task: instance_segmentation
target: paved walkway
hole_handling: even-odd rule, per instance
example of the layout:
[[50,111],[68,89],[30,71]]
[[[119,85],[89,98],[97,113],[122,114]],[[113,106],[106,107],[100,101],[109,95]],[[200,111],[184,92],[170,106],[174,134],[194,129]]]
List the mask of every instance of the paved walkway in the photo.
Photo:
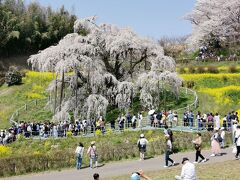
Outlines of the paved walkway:
[[[158,157],[149,159],[143,161],[133,160],[109,163],[99,168],[95,169],[86,168],[81,170],[71,169],[59,171],[53,171],[34,174],[25,175],[6,178],[2,179],[9,180],[65,180],[92,180],[92,174],[98,172],[101,176],[101,178],[117,176],[128,174],[129,175],[137,170],[142,169],[145,171],[154,171],[163,169],[164,163],[164,155]],[[234,154],[232,154],[232,148],[227,148],[222,150],[223,156],[219,157],[220,156],[214,157],[210,157],[210,150],[205,150],[201,153],[207,158],[209,158],[208,162],[199,164],[199,165],[208,164],[212,164],[216,163],[230,160],[234,160]],[[194,161],[195,156],[195,152],[187,152],[183,153],[172,154],[171,158],[179,164],[176,166],[181,166],[181,161],[183,157],[189,157],[190,161]]]

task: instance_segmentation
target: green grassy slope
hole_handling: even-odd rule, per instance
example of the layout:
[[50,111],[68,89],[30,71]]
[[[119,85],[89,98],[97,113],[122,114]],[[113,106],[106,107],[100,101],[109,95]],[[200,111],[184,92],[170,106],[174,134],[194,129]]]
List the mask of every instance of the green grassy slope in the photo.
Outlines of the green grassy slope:
[[38,98],[39,104],[35,105],[28,106],[28,109],[19,111],[20,120],[30,121],[44,119],[51,119],[52,114],[47,110],[44,109],[46,104],[46,100],[44,100],[48,97],[48,93],[45,90],[50,82],[55,77],[50,73],[44,73],[34,72],[28,71],[23,79],[23,84],[14,86],[7,87],[7,85],[0,86],[0,128],[5,128],[9,127],[9,119],[14,112],[19,108]]

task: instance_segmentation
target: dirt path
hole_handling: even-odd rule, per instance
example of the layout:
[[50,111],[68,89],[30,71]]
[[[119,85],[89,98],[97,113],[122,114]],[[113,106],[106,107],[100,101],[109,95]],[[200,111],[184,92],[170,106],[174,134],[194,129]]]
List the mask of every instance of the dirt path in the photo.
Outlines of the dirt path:
[[[145,161],[132,160],[113,163],[109,163],[99,168],[95,169],[86,168],[79,170],[73,169],[58,171],[53,171],[35,174],[32,174],[7,178],[2,179],[9,180],[65,180],[93,180],[92,175],[97,172],[101,175],[101,179],[103,178],[123,175],[130,174],[135,171],[141,169],[145,171],[154,171],[163,169],[164,163],[164,155],[158,157],[145,160]],[[203,163],[196,165],[212,164],[216,163],[230,160],[234,160],[234,156],[232,153],[232,148],[227,148],[222,151],[225,155],[214,157],[210,157],[210,150],[205,150],[201,153],[210,160],[205,163]],[[173,154],[171,158],[178,163],[180,163],[176,166],[181,166],[181,162],[183,157],[189,157],[190,161],[194,161],[195,156],[195,152],[188,152],[184,153]],[[173,166],[169,168],[174,168]]]
[[0,96],[4,96],[9,94],[13,92],[13,89],[12,88],[8,88],[6,89],[0,90]]

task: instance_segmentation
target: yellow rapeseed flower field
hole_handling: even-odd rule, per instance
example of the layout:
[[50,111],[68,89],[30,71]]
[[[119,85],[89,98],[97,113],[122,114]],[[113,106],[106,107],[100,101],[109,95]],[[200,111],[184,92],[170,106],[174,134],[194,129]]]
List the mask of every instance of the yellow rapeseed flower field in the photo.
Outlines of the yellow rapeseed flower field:
[[224,77],[231,78],[240,78],[240,74],[238,73],[224,73],[216,74],[207,73],[203,74],[180,74],[180,78],[181,77],[185,80],[187,81],[192,80],[197,80],[205,78],[215,78],[220,79]]
[[[240,86],[235,86],[231,85],[233,86],[229,86],[218,88],[200,88],[199,91],[200,92],[208,94],[213,96],[214,97],[215,97],[217,103],[220,103],[227,104],[231,102],[231,100],[228,96],[226,92],[231,91],[239,91],[240,93]],[[239,103],[240,103],[240,102],[236,102]]]

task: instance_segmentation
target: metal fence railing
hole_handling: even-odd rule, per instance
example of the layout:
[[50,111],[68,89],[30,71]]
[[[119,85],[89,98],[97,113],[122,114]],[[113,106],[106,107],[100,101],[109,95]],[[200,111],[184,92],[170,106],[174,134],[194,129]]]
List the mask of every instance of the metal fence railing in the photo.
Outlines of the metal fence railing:
[[47,99],[38,99],[40,100],[34,99],[36,100],[29,101],[15,111],[11,116],[9,120],[10,122],[10,124],[16,124],[14,125],[18,124],[19,119],[21,119],[20,115],[23,113],[24,114],[26,114],[28,110],[28,109],[37,107],[40,101],[41,102],[46,102],[47,104]]
[[[106,123],[104,128],[99,128],[100,131],[106,131],[106,129],[111,129],[114,131],[134,130],[135,129],[143,129],[147,127],[151,127],[160,128],[165,126],[166,124],[171,126],[170,122],[166,119],[166,121],[163,125],[159,123],[159,125],[153,126],[150,119],[150,116],[147,116],[142,118],[141,122],[137,119],[135,124],[130,123],[132,122],[127,122],[126,117],[124,123],[121,123],[116,120],[114,124],[108,123]],[[195,96],[194,97],[194,101],[189,104],[186,106],[178,109],[172,110],[172,112],[176,112],[179,114],[178,121],[178,126],[184,126],[183,121],[180,115],[182,112],[196,109],[198,105],[198,97],[196,92],[190,89],[181,87],[183,88],[180,89],[184,90],[186,94]],[[30,101],[18,109],[11,115],[10,122],[15,125],[19,124],[19,118],[21,121],[21,114],[23,113],[27,113],[28,109],[30,108],[34,108],[39,105],[37,104],[41,101],[47,102],[47,99],[44,99],[40,100],[34,100]],[[44,131],[34,132],[35,131],[27,132],[26,130],[22,132],[25,136],[34,136],[47,137],[54,136],[61,137],[65,137],[68,130],[66,129],[62,132],[54,133],[52,130],[47,133],[42,132]],[[74,130],[74,135],[79,136],[77,135],[94,134],[97,129],[95,126],[89,125],[88,125],[86,130],[84,130],[76,132]],[[197,123],[196,120],[193,126],[197,127]]]

